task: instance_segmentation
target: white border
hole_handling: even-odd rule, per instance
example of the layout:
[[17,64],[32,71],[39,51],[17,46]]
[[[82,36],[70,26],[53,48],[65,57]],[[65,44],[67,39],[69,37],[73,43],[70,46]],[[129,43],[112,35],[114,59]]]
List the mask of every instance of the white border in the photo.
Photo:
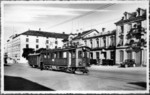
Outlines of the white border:
[[[62,94],[71,93],[75,93],[77,94],[82,93],[80,94],[91,93],[89,94],[93,93],[100,94],[107,93],[107,94],[109,93],[114,94],[112,93],[123,94],[135,94],[133,93],[142,94],[149,93],[149,63],[148,65],[149,61],[149,14],[148,16],[149,12],[149,2],[148,0],[138,1],[134,0],[136,1],[118,1],[114,0],[116,1],[2,1],[1,6],[1,17],[2,15],[1,20],[2,21],[1,26],[1,31],[2,29],[1,36],[1,93],[8,94],[17,94],[15,93],[22,94],[30,93],[35,94],[57,94],[64,93]],[[148,41],[147,42],[147,52],[148,50],[147,57],[148,57],[147,60],[147,76],[146,74],[147,80],[147,90],[143,90],[139,91],[140,90],[128,91],[119,90],[111,91],[106,90],[100,91],[4,91],[4,64],[3,66],[4,58],[4,47],[3,49],[4,45],[4,29],[3,24],[4,26],[4,20],[2,18],[4,18],[3,11],[4,13],[4,4],[23,4],[21,3],[26,4],[50,4],[48,3],[53,4],[73,4],[71,3],[78,4],[87,4],[91,3],[89,4],[102,3],[117,3],[115,4],[122,3],[122,4],[129,3],[136,3],[134,2],[139,3],[147,3],[147,32],[148,35],[147,36]]]

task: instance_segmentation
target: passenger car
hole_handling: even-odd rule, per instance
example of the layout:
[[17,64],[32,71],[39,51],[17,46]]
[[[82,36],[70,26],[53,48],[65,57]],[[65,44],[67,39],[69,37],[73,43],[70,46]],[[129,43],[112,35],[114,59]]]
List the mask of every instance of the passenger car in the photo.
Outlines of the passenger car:
[[133,59],[126,59],[123,63],[122,62],[120,66],[123,67],[135,67],[136,65],[135,60]]

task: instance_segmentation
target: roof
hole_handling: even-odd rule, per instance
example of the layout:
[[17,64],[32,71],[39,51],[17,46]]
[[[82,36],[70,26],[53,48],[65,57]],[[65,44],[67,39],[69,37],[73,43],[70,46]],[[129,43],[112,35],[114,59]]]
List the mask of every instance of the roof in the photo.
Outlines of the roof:
[[136,14],[138,13],[134,12],[131,13],[125,12],[125,14],[129,14],[130,15],[129,19],[124,20],[124,17],[120,20],[115,23],[116,25],[126,23],[138,21],[146,20],[146,10],[140,8],[136,9],[139,10],[139,9],[143,10],[144,14],[143,12],[142,16],[137,16],[136,18]]
[[25,32],[20,35],[25,35],[38,36],[46,37],[59,38],[63,38],[63,39],[68,37],[69,35],[68,34],[58,33],[51,32],[39,31],[31,30],[29,30]]
[[146,20],[146,15],[145,17],[141,16],[133,18],[132,18],[125,20],[122,19],[115,23],[116,25],[126,23],[138,21]]
[[110,33],[104,34],[99,35],[86,38],[83,39],[89,39],[102,37],[114,35],[116,34],[116,30],[111,30],[113,31],[108,32]]
[[73,39],[73,40],[77,39],[81,39],[83,36],[88,34],[94,31],[97,31],[95,32],[99,33],[96,29],[93,29],[85,31],[80,34],[77,34],[79,35],[74,38]]

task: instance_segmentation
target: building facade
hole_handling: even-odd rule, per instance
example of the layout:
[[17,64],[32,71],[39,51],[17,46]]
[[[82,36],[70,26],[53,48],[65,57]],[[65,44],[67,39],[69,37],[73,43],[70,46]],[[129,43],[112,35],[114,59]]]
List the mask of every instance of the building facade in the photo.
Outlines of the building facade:
[[110,62],[106,62],[108,63],[111,62],[112,65],[115,64],[115,37],[116,39],[115,34],[116,31],[115,30],[111,31],[108,31],[106,32],[104,27],[101,32],[99,32],[95,29],[87,30],[89,31],[84,31],[81,33],[80,33],[76,36],[70,41],[68,41],[67,47],[70,46],[87,46],[91,48],[90,58],[91,60],[91,64],[98,64],[96,65],[102,64],[104,64],[107,63],[102,61],[106,61],[105,60]]
[[[140,66],[141,65],[146,65],[147,57],[147,49],[145,45],[144,44],[142,45],[140,44],[144,42],[146,44],[147,39],[146,38],[147,33],[146,33],[147,28],[146,11],[145,9],[138,8],[135,12],[131,13],[127,12],[125,12],[122,18],[122,19],[115,23],[116,25],[116,57],[116,63],[119,64],[126,60],[127,59],[134,59],[136,64],[136,65]],[[140,50],[137,50],[138,49]]]
[[9,40],[7,41],[7,45],[6,50],[8,57],[13,59],[20,63],[25,63],[28,61],[23,57],[22,56],[24,47],[25,48],[33,48],[35,51],[41,48],[51,49],[58,48],[62,48],[63,44],[62,40],[68,37],[68,35],[63,33],[62,34],[60,33],[56,33],[40,31],[29,30],[25,32],[18,35],[11,36]]

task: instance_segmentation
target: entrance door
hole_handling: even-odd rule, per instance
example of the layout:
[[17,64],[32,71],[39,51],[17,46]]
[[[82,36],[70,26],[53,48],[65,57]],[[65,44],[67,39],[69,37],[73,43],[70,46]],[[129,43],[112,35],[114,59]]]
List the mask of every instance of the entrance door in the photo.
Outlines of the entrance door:
[[132,59],[132,52],[128,52],[127,54],[128,56],[127,57],[128,59]]
[[113,60],[113,66],[115,63],[115,51],[111,51],[111,60]]

